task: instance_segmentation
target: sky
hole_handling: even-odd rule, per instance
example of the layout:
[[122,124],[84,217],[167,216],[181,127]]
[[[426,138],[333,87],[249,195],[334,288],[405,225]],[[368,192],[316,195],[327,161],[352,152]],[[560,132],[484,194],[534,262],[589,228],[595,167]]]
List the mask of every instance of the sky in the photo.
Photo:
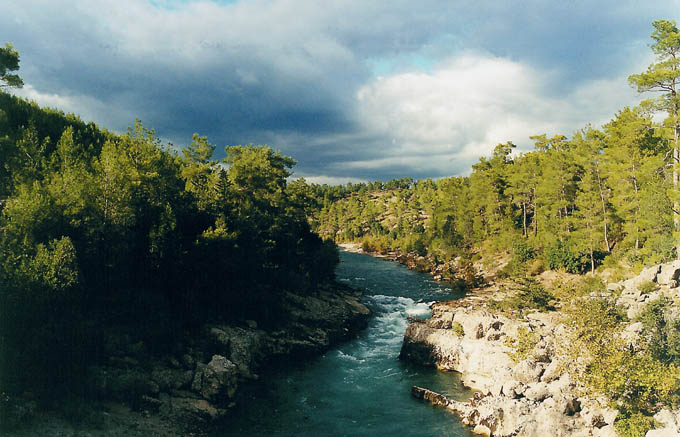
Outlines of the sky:
[[469,174],[471,165],[491,153],[496,144],[511,141],[523,152],[534,147],[529,137],[540,134],[569,136],[589,124],[598,128],[626,106],[636,106],[643,98],[628,84],[627,76],[644,71],[654,60],[649,44],[654,19],[679,19],[680,0],[631,1],[559,0],[417,0],[236,0],[229,1],[131,0],[0,0],[0,43],[12,42],[20,54],[24,88],[13,93],[72,113],[121,134],[138,118],[160,138],[182,149],[195,131],[217,146],[216,158],[224,158],[224,145],[265,144],[297,160],[295,175],[312,182],[329,184],[407,177],[419,179]]

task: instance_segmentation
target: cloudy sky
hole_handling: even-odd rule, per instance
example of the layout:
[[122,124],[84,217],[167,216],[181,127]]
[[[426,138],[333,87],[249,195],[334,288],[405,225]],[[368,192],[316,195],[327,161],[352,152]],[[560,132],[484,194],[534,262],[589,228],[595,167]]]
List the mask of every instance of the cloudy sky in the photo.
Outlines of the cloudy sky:
[[652,20],[679,18],[680,0],[631,1],[551,0],[382,0],[238,0],[234,1],[124,0],[0,0],[0,43],[12,41],[21,54],[21,70],[26,86],[16,93],[43,104],[79,114],[84,119],[121,133],[138,118],[165,140],[184,147],[195,132],[208,137],[223,158],[223,145],[267,144],[298,160],[295,173],[312,181],[333,183],[401,177],[423,178],[467,174],[471,165],[501,142],[512,141],[526,151],[532,147],[529,136],[542,133],[570,135],[587,124],[599,127],[626,105],[636,105],[642,98],[627,84],[627,76],[644,70],[653,60],[649,46]]

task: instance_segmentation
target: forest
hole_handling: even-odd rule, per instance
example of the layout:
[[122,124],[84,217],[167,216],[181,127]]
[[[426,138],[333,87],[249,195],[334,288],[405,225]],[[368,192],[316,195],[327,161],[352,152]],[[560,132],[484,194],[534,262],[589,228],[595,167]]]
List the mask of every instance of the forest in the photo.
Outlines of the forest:
[[180,153],[162,143],[138,121],[128,132],[119,136],[56,110],[46,109],[5,93],[0,93],[0,281],[0,391],[5,396],[31,391],[40,399],[49,399],[80,388],[75,380],[87,365],[105,358],[102,343],[108,330],[126,330],[133,338],[161,351],[178,336],[199,328],[207,320],[254,320],[266,327],[278,323],[278,299],[284,292],[313,293],[319,284],[333,279],[338,250],[311,232],[307,219],[311,199],[304,181],[287,181],[295,161],[265,146],[227,146],[224,161],[211,159],[215,146],[197,134]]
[[666,20],[653,22],[652,49],[657,59],[646,72],[629,76],[629,83],[643,93],[661,92],[634,108],[625,107],[600,129],[588,125],[571,136],[541,133],[531,137],[534,150],[517,153],[515,144],[508,142],[496,145],[491,156],[483,157],[471,167],[471,175],[420,181],[404,178],[384,183],[380,181],[336,187],[314,187],[323,208],[316,218],[315,227],[321,236],[343,242],[359,242],[366,250],[384,253],[388,251],[413,252],[446,260],[510,251],[520,263],[533,260],[533,269],[561,269],[574,273],[594,272],[598,266],[631,267],[638,272],[644,265],[678,258],[680,195],[678,188],[678,139],[680,131],[680,97],[677,93],[680,82],[680,45],[676,23]]
[[601,130],[587,127],[568,138],[562,135],[548,136],[544,134],[533,137],[535,147],[534,151],[514,155],[515,144],[509,143],[496,145],[492,157],[482,158],[474,165],[470,176],[397,183],[374,183],[348,187],[352,193],[339,202],[325,201],[316,225],[320,235],[340,241],[358,241],[369,251],[384,252],[396,250],[434,256],[443,260],[509,250],[522,261],[534,259],[543,261],[545,269],[562,269],[574,273],[590,271],[603,264],[612,266],[624,262],[639,269],[646,264],[674,259],[676,255],[673,234],[673,210],[671,201],[673,166],[668,164],[667,156],[672,149],[663,127],[657,126],[638,109],[624,108]]

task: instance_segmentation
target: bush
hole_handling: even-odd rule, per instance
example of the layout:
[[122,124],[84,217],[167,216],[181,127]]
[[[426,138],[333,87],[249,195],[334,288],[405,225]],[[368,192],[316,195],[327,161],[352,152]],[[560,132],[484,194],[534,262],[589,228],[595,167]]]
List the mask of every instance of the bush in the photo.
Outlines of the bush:
[[637,286],[638,290],[644,294],[648,294],[655,290],[657,288],[657,284],[651,280],[647,280],[642,282]]
[[632,413],[621,411],[614,424],[617,434],[621,437],[639,437],[644,436],[650,430],[655,428],[656,423],[654,419],[639,412]]
[[518,329],[516,338],[511,338],[507,337],[505,341],[506,345],[514,349],[509,355],[512,360],[517,363],[523,360],[530,358],[533,351],[538,341],[538,337],[534,332],[523,326]]
[[556,241],[546,248],[545,255],[547,267],[553,270],[563,270],[570,273],[578,273],[583,271],[587,263],[586,257],[582,254],[569,242]]
[[526,275],[526,264],[519,262],[513,258],[510,262],[503,267],[496,275],[498,279],[502,279],[522,277]]
[[408,250],[416,253],[420,256],[424,256],[428,254],[427,248],[424,241],[423,240],[422,236],[419,236],[409,244]]
[[534,259],[534,260],[529,267],[526,273],[530,276],[535,276],[539,275],[545,271],[545,265],[542,259],[538,258],[540,259]]
[[455,321],[452,324],[452,330],[457,336],[462,337],[464,336],[464,329],[462,325],[459,322]]
[[671,302],[667,297],[662,297],[647,304],[644,309],[638,316],[636,320],[642,323],[643,327],[642,337],[646,340],[648,349],[656,359],[666,362],[674,363],[680,365],[680,319],[672,317],[673,311]]
[[556,309],[551,303],[556,297],[547,290],[538,282],[529,278],[518,279],[519,288],[516,293],[507,297],[500,301],[490,301],[490,308],[500,310],[504,312],[519,311],[520,314],[526,310],[532,310],[547,311]]
[[513,259],[519,262],[525,262],[529,260],[534,258],[535,253],[533,247],[525,240],[519,240],[513,245],[512,256],[513,254]]

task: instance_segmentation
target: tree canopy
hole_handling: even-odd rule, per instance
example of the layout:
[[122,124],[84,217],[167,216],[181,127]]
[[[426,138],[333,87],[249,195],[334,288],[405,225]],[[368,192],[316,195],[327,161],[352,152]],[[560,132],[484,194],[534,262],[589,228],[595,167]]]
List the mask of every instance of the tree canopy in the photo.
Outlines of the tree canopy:
[[11,43],[7,42],[4,48],[0,46],[0,88],[11,88],[9,87],[19,88],[23,87],[23,80],[16,74],[11,74],[19,69],[19,53],[16,51]]

